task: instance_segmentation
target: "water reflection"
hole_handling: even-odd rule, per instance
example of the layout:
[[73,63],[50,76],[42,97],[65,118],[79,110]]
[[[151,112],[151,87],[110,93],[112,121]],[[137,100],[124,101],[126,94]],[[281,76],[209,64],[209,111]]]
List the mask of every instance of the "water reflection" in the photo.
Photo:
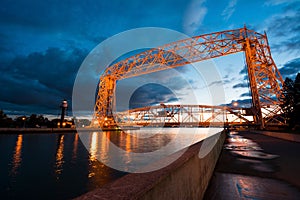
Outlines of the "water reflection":
[[102,159],[106,160],[109,156],[109,142],[111,137],[110,136],[110,132],[105,133],[107,134],[100,134],[99,137],[101,137],[101,144],[99,150],[102,153],[100,154],[99,155],[101,160],[104,160]]
[[[153,128],[151,129],[144,129],[127,131],[109,132],[103,133],[106,134],[110,133],[111,135],[107,140],[119,148],[127,152],[140,153],[152,152],[160,149],[165,146],[169,143],[175,138],[177,134],[177,130],[171,129],[166,131],[162,133],[163,132],[157,131],[160,129]],[[185,137],[187,136],[182,136]]]
[[[125,173],[109,168],[97,160],[91,162],[91,156],[89,153],[90,148],[86,148],[82,143],[81,138],[78,134],[69,133],[61,134],[50,134],[40,133],[30,134],[17,135],[11,134],[0,134],[0,195],[0,199],[58,199],[72,199],[88,191],[98,188],[111,181],[116,179],[125,174]],[[91,142],[96,150],[94,156],[104,149],[109,149],[107,143],[100,144],[100,140],[105,137],[109,137],[110,133],[108,133],[104,136],[97,133],[92,138],[92,134],[87,133],[87,137]],[[105,152],[99,155],[109,157]],[[97,142],[99,147],[96,148]]]
[[[72,199],[86,192],[97,188],[126,174],[125,172],[119,171],[108,167],[100,162],[102,161],[126,163],[127,167],[132,167],[133,160],[130,154],[135,153],[141,153],[138,159],[145,157],[142,153],[154,151],[163,147],[171,142],[175,136],[179,138],[174,145],[181,148],[186,144],[185,139],[192,137],[187,133],[193,129],[186,129],[183,134],[174,134],[175,129],[157,130],[143,129],[139,131],[130,131],[130,134],[119,131],[105,132],[86,132],[83,134],[64,133],[66,134],[47,134],[43,133],[12,135],[0,134],[0,189],[1,199]],[[111,143],[124,150],[124,154],[118,155],[112,154],[113,150]],[[147,161],[153,159],[147,157]],[[199,138],[204,136],[200,133]],[[86,142],[84,146],[82,142]],[[166,154],[170,153],[166,150]]]
[[[220,131],[219,129],[215,129],[214,131],[208,132],[208,129],[178,128],[169,129],[165,128],[142,128],[138,130],[94,132],[88,133],[89,132],[80,133],[80,138],[88,149],[90,156],[90,162],[98,161],[97,160],[109,166],[122,171],[135,171],[142,167],[152,165],[152,163],[156,162],[163,158],[176,152],[194,143],[203,139],[208,136]],[[90,172],[89,177],[95,176]],[[166,161],[164,164],[168,164]],[[91,167],[96,167],[92,165]]]
[[97,132],[93,132],[91,136],[90,144],[90,148],[89,151],[91,155],[90,158],[91,161],[96,161],[97,159],[98,142],[98,137]]
[[17,141],[16,142],[15,149],[13,157],[12,166],[11,174],[14,176],[16,176],[18,171],[19,166],[20,167],[22,159],[21,155],[22,151],[23,135],[18,135]]
[[88,176],[88,178],[91,178],[95,176],[97,172],[96,172],[98,167],[97,158],[99,148],[98,147],[98,136],[99,138],[98,132],[92,132],[90,139],[89,151],[90,153],[89,159],[90,161],[90,166]]
[[77,158],[77,154],[78,144],[79,136],[77,132],[74,137],[75,137],[74,140],[73,145],[72,160],[74,163]]
[[62,134],[60,134],[58,138],[57,148],[56,155],[56,163],[55,161],[56,165],[55,170],[56,178],[59,179],[59,177],[61,174],[63,170],[64,156],[64,151],[63,153],[64,147],[64,135]]
[[251,140],[243,137],[235,133],[229,135],[229,138],[227,138],[227,143],[228,144],[224,145],[224,149],[229,150],[233,155],[245,158],[262,159],[273,159],[279,157],[278,155],[266,154],[268,153],[263,152],[263,150],[258,144]]

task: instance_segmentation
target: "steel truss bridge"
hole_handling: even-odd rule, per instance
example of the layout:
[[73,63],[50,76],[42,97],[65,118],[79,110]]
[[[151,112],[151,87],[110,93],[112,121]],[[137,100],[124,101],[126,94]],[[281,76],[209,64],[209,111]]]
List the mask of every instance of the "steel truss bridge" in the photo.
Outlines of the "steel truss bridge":
[[188,126],[207,127],[211,126],[222,127],[225,125],[229,125],[250,126],[254,125],[251,120],[251,116],[246,116],[248,111],[249,110],[241,108],[235,107],[220,106],[198,105],[169,105],[162,104],[154,106],[139,108],[130,110],[123,112],[119,112],[117,115],[117,124],[121,126],[135,125],[148,126],[164,126],[169,127]]
[[[94,114],[93,119],[102,127],[116,125],[118,121],[123,124],[136,124],[140,123],[146,125],[150,121],[160,123],[180,123],[205,125],[207,123],[219,123],[221,114],[223,121],[229,114],[237,117],[243,123],[250,123],[258,126],[262,128],[271,124],[285,124],[285,119],[279,115],[282,112],[280,106],[281,89],[283,84],[283,80],[271,56],[271,53],[266,33],[262,34],[256,32],[245,27],[238,29],[224,31],[201,35],[171,43],[139,53],[109,66],[100,77],[97,96],[94,109]],[[238,113],[237,109],[219,106],[197,105],[163,105],[136,109],[121,113],[115,113],[115,97],[116,81],[127,78],[138,76],[181,66],[189,64],[232,54],[243,51],[246,59],[250,89],[252,98],[252,106],[247,109],[242,109]],[[208,109],[212,116],[208,116]],[[234,118],[231,122],[236,123]],[[248,119],[249,114],[252,118]]]

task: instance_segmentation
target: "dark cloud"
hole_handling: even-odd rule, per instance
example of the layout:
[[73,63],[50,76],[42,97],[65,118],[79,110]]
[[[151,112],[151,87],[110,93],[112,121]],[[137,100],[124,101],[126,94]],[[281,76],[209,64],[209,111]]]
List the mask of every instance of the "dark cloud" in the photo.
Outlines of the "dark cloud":
[[[236,77],[232,77],[229,75],[225,75],[222,79],[222,83],[223,85],[231,83],[235,81],[236,81],[237,78]],[[221,86],[221,83],[220,84]]]
[[[14,117],[15,116],[25,115],[36,114],[47,114],[57,116],[60,114],[60,110],[59,106],[61,102],[61,99],[57,99],[56,102],[56,107],[54,108],[50,108],[46,106],[40,105],[28,105],[24,104],[22,105],[8,102],[0,101],[0,109],[3,109],[5,113]],[[67,112],[68,115],[71,114],[70,109],[68,109]]]
[[280,52],[291,52],[300,53],[300,47],[299,49],[300,43],[300,34],[296,36],[283,41],[284,42],[278,43],[273,46],[275,50],[278,50]]
[[[182,0],[175,4],[168,1],[158,1],[160,0],[125,2],[121,0],[101,1],[89,0],[81,1],[77,0],[69,1],[71,0],[61,1],[57,0],[31,1],[21,0],[12,2],[9,0],[2,0],[0,10],[0,32],[9,38],[8,45],[5,46],[17,53],[22,54],[35,51],[43,51],[50,46],[60,47],[67,47],[71,44],[76,44],[76,47],[91,49],[105,38],[129,29],[140,27],[161,27],[173,29],[178,29],[178,24],[180,24],[179,29],[180,30],[186,2]],[[0,43],[2,44],[3,40],[0,36]]]
[[122,7],[117,9],[117,4],[125,6],[123,2],[117,1],[107,2],[109,1],[101,1],[87,0],[83,2],[78,0],[70,1],[69,0],[63,1],[56,0],[34,1],[19,0],[13,3],[8,0],[3,0],[2,2],[0,18],[0,23],[10,26],[17,26],[38,31],[60,31],[64,30],[73,31],[77,28],[77,33],[82,33],[86,30],[90,31],[92,27],[91,25],[96,25],[101,23],[106,17],[106,21],[110,21],[110,16],[104,16],[112,9],[122,15]]
[[251,97],[250,93],[248,92],[241,94],[240,97]]
[[211,86],[216,85],[218,86],[219,85],[223,85],[224,84],[223,81],[215,81],[211,83],[207,86]]
[[[22,108],[26,106],[30,107],[32,112],[43,112],[56,109],[60,105],[58,105],[63,98],[71,99],[73,85],[77,71],[88,52],[79,49],[65,50],[54,48],[50,48],[45,52],[40,52],[32,53],[27,56],[20,56],[15,58],[7,65],[1,67],[2,74],[0,76],[0,83],[2,87],[0,89],[1,96],[0,101],[3,102],[14,104],[15,109]],[[0,107],[4,107],[1,103]]]
[[237,83],[239,84],[235,84],[233,87],[233,89],[240,88],[245,88],[249,87],[248,83]]
[[299,2],[296,4],[292,4],[295,6],[293,7],[289,7],[291,6],[286,7],[286,13],[282,14],[284,15],[279,15],[275,16],[271,22],[269,27],[268,28],[268,32],[275,36],[280,37],[284,36],[285,37],[290,35],[290,33],[295,33],[299,32],[300,28],[300,26],[298,22],[300,18],[300,15]]
[[247,74],[248,73],[247,68],[247,66],[242,67],[244,68],[239,72],[240,75]]
[[[137,107],[146,105],[150,105],[162,102],[171,102],[179,100],[184,96],[190,91],[197,88],[198,82],[183,74],[174,69],[169,69],[171,70],[166,70],[152,73],[134,77],[127,79],[123,79],[117,82],[116,93],[116,103],[117,111],[122,111],[130,109],[132,104],[137,104],[133,107]],[[138,90],[147,93],[146,89],[150,91],[149,98],[144,98],[151,100],[144,102],[140,102],[140,100],[136,100],[139,98],[132,97],[134,92],[134,91],[142,85],[142,88]],[[157,92],[164,97],[157,101],[155,95],[155,91]],[[172,95],[169,98],[170,90],[174,95],[181,96],[174,99]],[[157,84],[152,88],[150,87],[152,83]],[[131,99],[131,104],[129,106],[129,99]],[[144,89],[143,89],[143,85],[148,86]],[[164,90],[160,87],[169,88]],[[150,86],[146,85],[150,83]],[[153,88],[157,90],[153,91]],[[140,94],[140,92],[137,93]],[[137,101],[137,103],[134,102]]]
[[271,43],[271,48],[280,53],[282,52],[299,53],[300,51],[300,38],[299,40],[300,34],[300,23],[299,25],[300,17],[300,3],[299,1],[297,2],[292,2],[285,7],[285,11],[283,14],[274,16],[269,22],[268,24],[267,31],[270,36],[276,39]]
[[165,87],[159,84],[150,83],[142,86],[137,89],[132,95],[129,102],[129,107],[130,109],[156,105],[162,103],[168,103],[173,102],[178,100],[174,93],[172,93],[172,91]]
[[[184,67],[179,67],[167,69],[165,70],[152,73],[140,76],[141,79],[146,79],[147,81],[158,82],[162,83],[167,86],[173,90],[177,90],[175,91],[189,89],[190,87],[194,87],[198,86],[196,84],[197,82],[189,77],[185,76],[186,71],[187,73],[191,68],[191,66],[182,66]],[[196,73],[198,73],[195,71],[191,71]]]
[[243,79],[241,79],[245,81],[248,80],[248,69],[246,64],[239,73],[239,74],[243,76]]
[[300,57],[295,59],[294,59],[283,65],[283,67],[279,69],[279,70],[281,74],[284,78],[288,77],[294,79],[296,75],[296,74],[300,72]]
[[248,75],[244,75],[243,80],[245,81],[249,81],[249,79]]

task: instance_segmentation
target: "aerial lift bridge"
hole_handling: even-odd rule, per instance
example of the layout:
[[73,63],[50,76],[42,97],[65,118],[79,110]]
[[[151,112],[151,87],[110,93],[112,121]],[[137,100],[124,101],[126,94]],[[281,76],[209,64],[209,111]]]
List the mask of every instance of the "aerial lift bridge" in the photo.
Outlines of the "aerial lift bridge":
[[178,67],[188,64],[202,61],[240,52],[244,52],[247,68],[250,88],[252,99],[252,107],[249,109],[253,118],[253,123],[262,128],[269,124],[276,124],[284,123],[279,114],[281,113],[280,103],[281,89],[283,84],[283,80],[272,58],[270,49],[266,33],[262,34],[256,32],[245,27],[238,29],[224,31],[201,35],[171,43],[139,53],[109,66],[100,77],[97,96],[94,109],[94,120],[97,120],[101,127],[117,125],[114,119],[115,115],[115,97],[116,81],[119,80],[133,77]]

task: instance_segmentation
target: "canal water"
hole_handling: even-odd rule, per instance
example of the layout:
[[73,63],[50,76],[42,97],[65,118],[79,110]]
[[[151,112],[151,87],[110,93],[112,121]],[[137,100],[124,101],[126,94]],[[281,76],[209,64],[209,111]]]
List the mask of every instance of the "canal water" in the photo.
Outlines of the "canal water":
[[[78,133],[50,134],[0,134],[0,199],[70,199],[97,188],[128,173],[120,171],[108,167],[98,160],[99,156],[107,160],[112,159],[99,144],[103,135],[113,143],[126,151],[141,152],[148,152],[155,151],[169,144],[176,136],[180,135],[172,150],[176,151],[190,145],[191,137],[193,137],[192,143],[202,140],[206,137],[220,131],[222,129],[210,129],[200,128],[180,128],[179,132],[177,128],[168,128],[152,129],[148,128],[144,129],[125,132],[120,131],[94,132],[86,132],[84,137],[80,137]],[[139,134],[139,140],[135,136]],[[166,155],[172,153],[168,152]]]

